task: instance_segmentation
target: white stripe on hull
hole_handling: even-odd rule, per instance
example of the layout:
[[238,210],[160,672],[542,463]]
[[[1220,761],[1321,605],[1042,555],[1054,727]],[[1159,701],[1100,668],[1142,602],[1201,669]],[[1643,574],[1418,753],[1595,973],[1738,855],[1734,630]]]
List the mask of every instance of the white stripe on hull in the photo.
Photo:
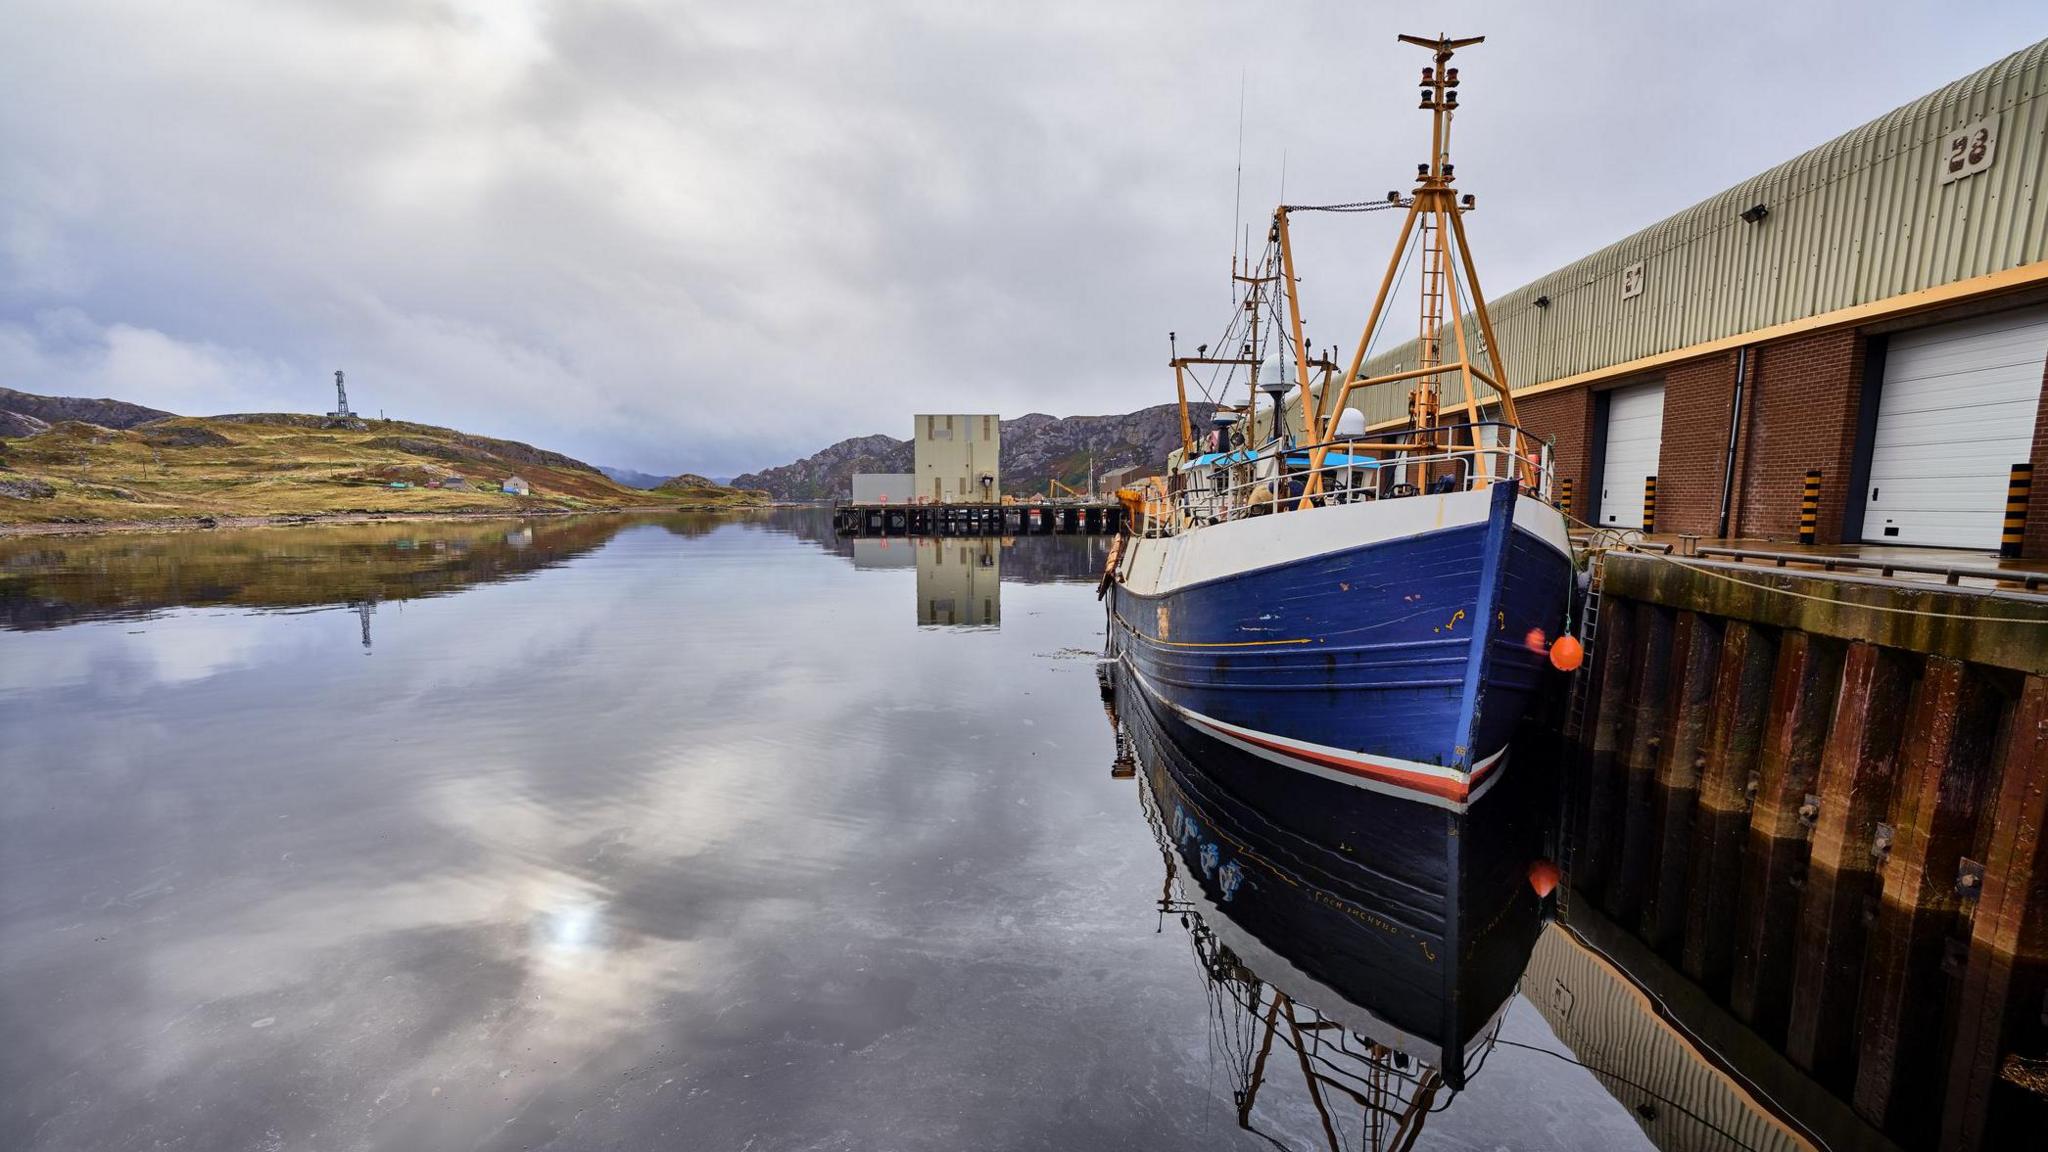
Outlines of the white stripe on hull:
[[1461,813],[1478,800],[1506,773],[1506,746],[1475,762],[1470,771],[1341,749],[1262,732],[1212,718],[1168,700],[1126,659],[1124,665],[1145,692],[1196,728],[1225,743],[1266,760],[1325,779],[1406,800]]
[[[1485,524],[1491,508],[1492,490],[1482,490],[1335,505],[1247,518],[1190,529],[1170,537],[1130,538],[1119,574],[1123,587],[1137,595],[1154,596],[1243,573],[1339,551],[1459,527]],[[1562,513],[1539,500],[1525,495],[1515,498],[1514,527],[1546,543],[1569,560],[1571,549]]]

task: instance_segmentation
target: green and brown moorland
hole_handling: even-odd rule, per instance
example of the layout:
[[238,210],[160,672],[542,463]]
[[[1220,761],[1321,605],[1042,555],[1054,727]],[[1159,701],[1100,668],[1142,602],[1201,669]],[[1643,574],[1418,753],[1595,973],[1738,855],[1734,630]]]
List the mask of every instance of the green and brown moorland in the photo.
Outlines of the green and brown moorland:
[[[650,491],[623,487],[582,461],[528,445],[403,421],[333,419],[296,413],[161,418],[119,429],[70,419],[26,429],[33,434],[0,438],[0,526],[188,521],[212,518],[567,512],[635,508],[740,508],[766,502],[767,496],[685,475]],[[502,492],[503,482],[516,477],[530,486],[526,496]]]

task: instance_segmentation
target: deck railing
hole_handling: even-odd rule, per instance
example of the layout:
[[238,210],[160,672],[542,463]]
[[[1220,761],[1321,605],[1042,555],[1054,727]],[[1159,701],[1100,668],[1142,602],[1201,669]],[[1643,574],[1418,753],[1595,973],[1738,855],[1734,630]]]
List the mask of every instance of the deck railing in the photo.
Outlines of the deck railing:
[[1552,496],[1553,464],[1549,447],[1511,423],[1481,422],[1373,437],[1362,436],[1303,446],[1273,442],[1255,452],[1240,450],[1224,454],[1212,464],[1185,465],[1166,481],[1166,492],[1151,491],[1131,508],[1131,532],[1141,536],[1169,536],[1197,526],[1332,505],[1477,490],[1508,479],[1519,479],[1530,493],[1548,501]]

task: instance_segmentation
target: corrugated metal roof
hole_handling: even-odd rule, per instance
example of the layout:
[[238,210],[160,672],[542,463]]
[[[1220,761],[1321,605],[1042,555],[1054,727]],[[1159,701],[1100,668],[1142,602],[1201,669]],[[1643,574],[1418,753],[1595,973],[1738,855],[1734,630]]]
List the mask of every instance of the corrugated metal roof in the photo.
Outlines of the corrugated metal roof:
[[[2048,258],[2048,200],[2040,189],[2048,158],[2048,42],[2044,40],[1491,302],[1506,369],[1517,389],[1898,295],[2006,270]],[[1994,158],[1988,169],[1945,184],[1940,178],[1947,133],[1989,117],[1996,120]],[[1378,387],[1359,405],[1372,423],[1405,418],[1409,381]],[[1414,341],[1372,358],[1365,374],[1391,373],[1416,364]],[[1640,261],[1645,266],[1642,294],[1622,299],[1622,270]],[[1770,212],[1760,224],[1744,222],[1740,212],[1761,202]],[[1462,400],[1462,389],[1452,380],[1444,390],[1445,404]],[[1476,354],[1479,333],[1467,317],[1467,332]]]

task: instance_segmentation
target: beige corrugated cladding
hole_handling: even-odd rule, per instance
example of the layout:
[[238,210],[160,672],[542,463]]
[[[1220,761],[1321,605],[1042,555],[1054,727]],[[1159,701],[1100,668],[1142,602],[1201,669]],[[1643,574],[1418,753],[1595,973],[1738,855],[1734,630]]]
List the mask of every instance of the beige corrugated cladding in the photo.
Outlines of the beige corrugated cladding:
[[[2048,43],[2043,41],[1491,302],[1509,377],[1517,389],[1926,288],[2002,271],[2048,258],[2048,201],[2040,187],[2048,161]],[[1995,158],[1987,170],[1944,184],[1941,179],[1947,133],[1991,116],[1996,118]],[[1379,387],[1359,405],[1372,423],[1405,418],[1408,382]],[[1414,341],[1371,359],[1368,377],[1415,365]],[[1640,261],[1645,266],[1642,294],[1622,299],[1622,270]],[[1758,225],[1742,221],[1740,212],[1761,202],[1770,212]],[[1460,383],[1448,380],[1445,403],[1463,399]],[[1479,333],[1467,318],[1468,339],[1477,352]]]
[[1766,1108],[1696,1051],[1622,974],[1577,944],[1565,929],[1553,923],[1539,937],[1519,986],[1556,1035],[1618,1101],[1627,1106],[1653,1144],[1660,1149],[1738,1147],[1767,1152],[1813,1152],[1813,1145],[1778,1122]]

